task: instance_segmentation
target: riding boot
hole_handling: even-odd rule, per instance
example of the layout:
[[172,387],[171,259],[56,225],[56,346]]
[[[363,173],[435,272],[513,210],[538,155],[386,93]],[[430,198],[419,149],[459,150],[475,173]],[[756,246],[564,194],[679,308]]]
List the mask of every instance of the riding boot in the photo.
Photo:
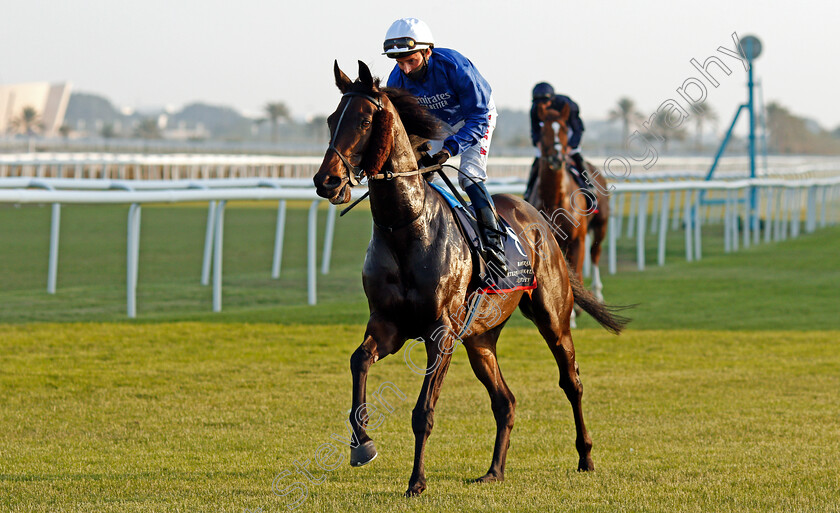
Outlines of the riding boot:
[[479,222],[482,238],[482,242],[485,248],[485,257],[488,261],[493,263],[503,275],[507,275],[507,267],[505,258],[503,241],[499,231],[499,227],[494,210],[488,205],[476,210],[476,214]]
[[575,177],[576,181],[580,187],[588,191],[590,194],[585,194],[587,205],[587,210],[593,210],[593,199],[596,197],[593,189],[593,185],[588,181],[588,176],[582,155],[578,152],[571,155],[571,158],[574,163],[575,168],[579,171],[579,175]]
[[535,184],[537,178],[538,172],[538,168],[539,158],[535,158],[531,168],[523,198],[527,201]]
[[476,217],[480,225],[480,232],[486,260],[493,263],[503,275],[507,275],[507,267],[505,259],[504,247],[491,197],[486,189],[483,182],[476,182],[465,188],[475,210]]

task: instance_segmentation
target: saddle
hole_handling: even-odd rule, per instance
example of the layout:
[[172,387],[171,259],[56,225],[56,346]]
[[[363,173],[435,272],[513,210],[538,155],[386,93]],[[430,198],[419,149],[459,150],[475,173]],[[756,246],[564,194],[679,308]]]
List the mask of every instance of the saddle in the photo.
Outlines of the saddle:
[[463,204],[457,200],[453,193],[434,183],[429,183],[432,189],[442,196],[449,206],[466,241],[472,255],[474,272],[481,281],[477,293],[482,294],[501,294],[521,290],[533,290],[538,285],[523,244],[519,236],[505,219],[499,215],[499,226],[503,232],[504,248],[508,273],[500,276],[499,269],[491,265],[486,265],[481,255],[484,251],[479,233],[479,226],[472,206]]

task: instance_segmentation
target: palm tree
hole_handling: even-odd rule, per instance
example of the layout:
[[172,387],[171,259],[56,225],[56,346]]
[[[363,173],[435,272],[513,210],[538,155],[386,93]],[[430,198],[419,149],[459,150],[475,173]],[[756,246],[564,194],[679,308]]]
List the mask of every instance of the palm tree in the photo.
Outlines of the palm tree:
[[803,153],[808,151],[806,143],[808,131],[802,118],[796,116],[786,108],[777,102],[772,102],[766,106],[767,114],[767,123],[770,139],[770,144],[774,151],[781,153]]
[[685,140],[687,136],[686,130],[682,126],[674,127],[669,123],[670,112],[663,112],[661,113],[657,113],[653,123],[656,128],[656,132],[664,139],[663,146],[663,152],[667,153],[670,140]]
[[34,148],[33,145],[33,136],[43,129],[43,124],[40,116],[34,107],[26,106],[18,117],[12,119],[10,123],[12,129],[18,133],[26,135],[27,141],[28,151],[32,152]]
[[695,117],[695,149],[699,152],[702,148],[702,143],[703,125],[705,121],[714,122],[718,120],[718,116],[712,107],[704,102],[703,103],[695,104],[692,107],[694,111],[691,115]]
[[101,137],[105,139],[109,139],[113,138],[117,135],[115,127],[113,123],[107,123],[103,125],[103,126],[100,132]]
[[277,136],[277,127],[280,119],[289,120],[290,118],[290,111],[284,102],[268,102],[264,108],[268,119],[271,123],[272,126],[271,131],[271,136],[272,142],[276,142]]
[[11,120],[11,127],[19,133],[31,136],[42,130],[43,126],[40,116],[34,107],[26,106],[18,117]]
[[622,122],[622,137],[623,145],[626,146],[629,138],[629,129],[631,124],[639,120],[641,116],[637,110],[634,101],[627,97],[623,97],[618,100],[617,107],[609,112],[609,120],[615,120],[620,119]]
[[157,118],[143,118],[135,130],[135,136],[145,139],[161,139],[162,135]]

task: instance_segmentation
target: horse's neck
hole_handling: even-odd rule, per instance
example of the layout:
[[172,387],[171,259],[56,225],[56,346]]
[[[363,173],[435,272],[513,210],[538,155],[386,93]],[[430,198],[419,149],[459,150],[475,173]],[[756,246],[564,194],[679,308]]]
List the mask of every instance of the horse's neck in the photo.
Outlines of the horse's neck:
[[568,210],[569,204],[568,197],[570,185],[567,169],[564,164],[559,170],[555,170],[550,167],[547,159],[540,163],[540,168],[538,193],[544,207],[554,210],[558,208],[563,208]]
[[[420,218],[426,206],[425,196],[426,192],[425,181],[420,174],[412,176],[396,176],[389,180],[374,180],[369,183],[371,210],[374,222],[379,226],[385,228],[391,227],[395,229],[412,230],[411,222]],[[387,164],[394,173],[407,172],[417,169],[417,165],[412,147],[401,123],[395,123],[394,130],[394,144]]]

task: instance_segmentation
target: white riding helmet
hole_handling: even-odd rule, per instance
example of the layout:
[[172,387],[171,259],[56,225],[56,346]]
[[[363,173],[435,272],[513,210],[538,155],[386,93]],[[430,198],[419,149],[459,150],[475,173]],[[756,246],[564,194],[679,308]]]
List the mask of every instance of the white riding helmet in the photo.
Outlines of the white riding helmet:
[[435,41],[431,31],[425,22],[416,18],[401,18],[392,23],[387,32],[383,46],[384,51],[383,55],[387,55],[388,57],[395,58],[412,53],[416,51],[434,47]]

